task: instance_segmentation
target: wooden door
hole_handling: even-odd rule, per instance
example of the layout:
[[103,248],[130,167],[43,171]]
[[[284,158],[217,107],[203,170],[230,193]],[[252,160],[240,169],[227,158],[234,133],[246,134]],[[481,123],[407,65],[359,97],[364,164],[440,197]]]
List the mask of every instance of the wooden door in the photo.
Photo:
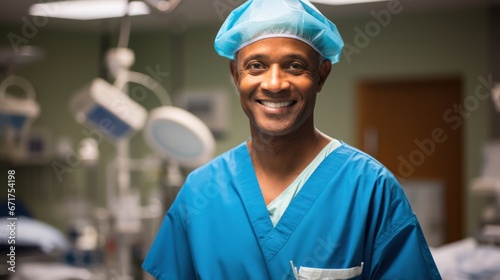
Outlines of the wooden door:
[[451,77],[449,78],[393,80],[363,80],[358,85],[357,105],[358,123],[358,147],[370,154],[391,170],[402,183],[407,180],[422,179],[438,179],[444,183],[444,242],[451,242],[463,238],[462,234],[463,228],[462,139],[463,113],[460,108],[462,92],[462,83],[460,78]]

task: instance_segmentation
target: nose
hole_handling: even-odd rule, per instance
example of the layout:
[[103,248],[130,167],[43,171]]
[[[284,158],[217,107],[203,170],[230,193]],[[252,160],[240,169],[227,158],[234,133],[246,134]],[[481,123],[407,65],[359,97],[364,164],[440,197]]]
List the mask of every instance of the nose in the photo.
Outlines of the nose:
[[267,90],[271,92],[277,93],[284,90],[288,90],[290,86],[289,82],[286,78],[286,73],[282,70],[280,66],[278,65],[273,64],[268,70],[264,76],[264,79],[261,84],[261,88],[265,90]]

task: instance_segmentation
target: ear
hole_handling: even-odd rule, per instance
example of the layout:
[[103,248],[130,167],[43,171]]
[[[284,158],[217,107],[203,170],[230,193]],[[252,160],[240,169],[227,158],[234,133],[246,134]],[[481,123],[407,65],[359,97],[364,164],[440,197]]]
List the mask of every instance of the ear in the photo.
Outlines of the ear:
[[229,63],[231,75],[232,75],[234,83],[235,83],[236,87],[239,87],[239,73],[238,73],[236,64],[235,60],[231,60]]
[[323,86],[331,71],[331,67],[332,65],[330,60],[324,60],[321,65],[319,71],[318,91],[319,92],[321,91]]

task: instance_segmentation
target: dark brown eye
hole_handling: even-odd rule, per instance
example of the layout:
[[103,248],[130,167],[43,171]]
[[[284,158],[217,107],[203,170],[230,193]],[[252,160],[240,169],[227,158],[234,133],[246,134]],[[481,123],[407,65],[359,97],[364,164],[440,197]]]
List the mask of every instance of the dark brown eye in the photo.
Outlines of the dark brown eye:
[[288,65],[286,69],[286,70],[292,73],[299,74],[303,72],[306,68],[302,63],[297,62],[293,62],[289,64]]
[[299,63],[291,63],[289,67],[292,69],[303,69],[303,66]]
[[252,62],[254,63],[250,63],[248,66],[249,69],[254,70],[261,70],[263,69],[263,65],[262,64],[257,62]]

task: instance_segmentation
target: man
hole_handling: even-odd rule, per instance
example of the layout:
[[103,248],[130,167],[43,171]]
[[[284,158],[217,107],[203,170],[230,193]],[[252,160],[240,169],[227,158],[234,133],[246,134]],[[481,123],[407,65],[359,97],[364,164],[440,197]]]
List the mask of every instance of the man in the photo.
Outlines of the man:
[[430,279],[440,279],[439,275],[417,220],[400,186],[392,174],[376,160],[340,141],[323,134],[315,128],[313,116],[317,93],[321,91],[333,63],[337,63],[343,44],[336,27],[306,0],[254,0],[245,3],[230,14],[221,28],[215,40],[215,48],[219,54],[230,59],[230,70],[239,92],[242,107],[249,119],[252,138],[191,173],[167,215],[142,267],[158,279]]

